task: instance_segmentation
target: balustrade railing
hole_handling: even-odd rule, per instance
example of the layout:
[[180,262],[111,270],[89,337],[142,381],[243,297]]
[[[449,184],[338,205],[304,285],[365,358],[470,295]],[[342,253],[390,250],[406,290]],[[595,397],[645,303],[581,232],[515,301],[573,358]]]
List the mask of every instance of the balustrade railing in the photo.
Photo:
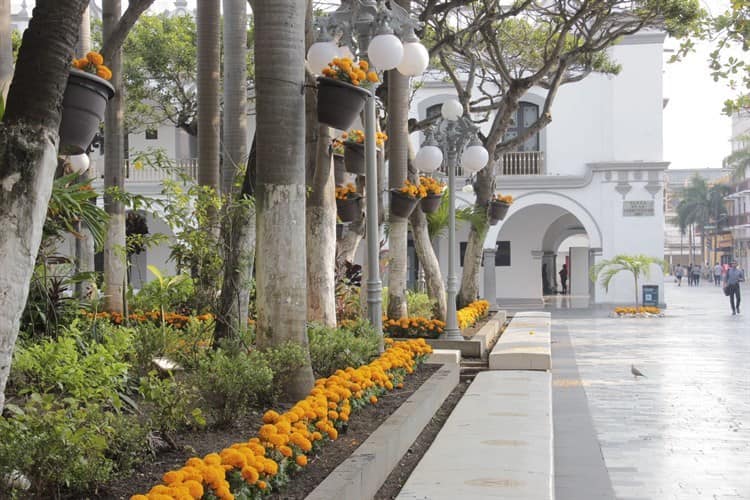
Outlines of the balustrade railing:
[[750,224],[750,214],[742,214],[738,215],[730,215],[728,218],[728,224],[730,227],[735,226],[739,226],[743,225]]
[[[197,179],[197,159],[183,159],[179,160],[174,160],[168,164],[163,166],[152,166],[141,162],[125,161],[125,176],[126,182],[135,183],[158,183],[168,179],[175,180],[180,180],[184,178],[195,180]],[[95,170],[96,177],[103,178],[104,174],[104,160],[99,160],[92,165]]]
[[508,152],[503,154],[501,162],[502,168],[501,175],[543,175],[545,172],[545,160],[543,151],[520,151],[516,152]]

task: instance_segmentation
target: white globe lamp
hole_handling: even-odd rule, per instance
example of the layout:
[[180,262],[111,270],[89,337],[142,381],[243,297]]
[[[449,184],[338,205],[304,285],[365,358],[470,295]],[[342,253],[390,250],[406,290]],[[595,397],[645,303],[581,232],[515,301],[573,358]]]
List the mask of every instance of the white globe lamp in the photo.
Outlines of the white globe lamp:
[[396,68],[402,61],[404,51],[404,47],[399,38],[392,34],[379,34],[372,39],[367,50],[368,57],[373,66],[381,70],[390,70]]
[[403,45],[403,57],[401,63],[397,66],[397,70],[402,74],[406,76],[417,76],[422,74],[426,69],[429,63],[429,54],[426,48],[418,41],[416,42],[408,42]]
[[80,174],[84,172],[88,169],[90,165],[90,160],[87,154],[82,154],[80,155],[72,155],[67,158],[67,163],[69,166],[70,173]]
[[321,74],[324,68],[335,58],[340,56],[339,48],[337,46],[333,41],[329,41],[325,42],[317,42],[311,45],[307,55],[307,61],[311,71],[316,74]]
[[462,155],[461,162],[463,169],[469,173],[474,173],[482,169],[487,164],[489,157],[487,150],[482,146],[478,144],[471,145],[465,149]]
[[441,110],[441,114],[443,118],[450,121],[454,121],[458,119],[463,113],[463,108],[460,102],[456,100],[452,99],[443,103]]
[[339,47],[338,48],[338,57],[343,58],[347,58],[353,60],[354,60],[354,55],[348,45],[344,45]]
[[419,150],[415,158],[415,165],[418,170],[422,172],[429,173],[433,172],[441,166],[443,159],[443,153],[439,147],[432,145],[424,145]]

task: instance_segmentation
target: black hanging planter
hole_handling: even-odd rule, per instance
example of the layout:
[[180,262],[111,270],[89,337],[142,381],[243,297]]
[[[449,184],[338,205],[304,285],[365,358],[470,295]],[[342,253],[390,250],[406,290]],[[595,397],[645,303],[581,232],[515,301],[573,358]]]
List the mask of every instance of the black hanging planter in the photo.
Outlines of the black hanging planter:
[[489,203],[488,212],[488,216],[489,224],[493,226],[504,219],[508,211],[510,204],[494,200]]
[[334,173],[335,181],[336,185],[342,185],[346,184],[347,179],[346,175],[345,164],[344,156],[340,154],[333,154],[334,164]]
[[424,198],[421,199],[420,205],[422,210],[425,214],[429,214],[433,213],[437,211],[441,203],[442,199],[442,193],[440,194],[429,194]]
[[366,169],[364,145],[356,143],[345,143],[344,150],[344,163],[346,171],[358,175],[366,175]]
[[362,197],[358,195],[357,196],[345,199],[336,199],[337,213],[342,222],[352,222],[358,219],[361,213],[361,208],[360,204]]
[[93,74],[71,68],[63,98],[63,110],[59,132],[60,138],[59,152],[63,154],[81,154],[85,152],[91,143],[103,119],[107,103],[115,94],[114,87],[107,81]]
[[362,110],[369,92],[363,88],[338,80],[325,77],[318,77],[318,100],[317,105],[319,122],[337,129],[346,130],[352,125]]
[[398,189],[391,189],[391,193],[390,210],[391,214],[399,217],[408,218],[420,200],[401,193]]

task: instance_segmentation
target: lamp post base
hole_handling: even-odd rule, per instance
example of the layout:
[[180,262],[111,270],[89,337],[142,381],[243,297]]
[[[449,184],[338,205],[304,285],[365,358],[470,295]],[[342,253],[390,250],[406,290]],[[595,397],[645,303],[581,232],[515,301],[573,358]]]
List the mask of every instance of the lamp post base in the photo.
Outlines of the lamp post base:
[[452,340],[463,341],[465,340],[461,333],[461,329],[445,329],[443,334],[445,340]]

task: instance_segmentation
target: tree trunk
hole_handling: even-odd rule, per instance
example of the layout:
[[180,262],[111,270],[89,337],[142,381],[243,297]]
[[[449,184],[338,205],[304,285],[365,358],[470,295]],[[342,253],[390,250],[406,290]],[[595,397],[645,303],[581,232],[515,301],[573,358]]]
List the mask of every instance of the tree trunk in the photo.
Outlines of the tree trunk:
[[365,234],[365,222],[363,217],[361,217],[351,223],[350,223],[346,233],[338,243],[337,256],[337,263],[348,262],[354,263],[353,262],[360,244]]
[[13,59],[10,22],[11,18],[11,4],[10,0],[0,0],[0,90],[2,98],[5,99],[13,74]]
[[[220,180],[220,101],[219,97],[220,53],[220,0],[202,0],[198,2],[196,22],[198,53],[197,70],[197,85],[198,107],[197,113],[198,133],[198,184],[212,188],[218,195],[221,191]],[[210,221],[211,228],[207,233],[216,235],[216,215],[214,211]]]
[[[112,71],[113,76],[110,82],[114,87],[116,92],[114,96],[109,102],[105,113],[104,140],[105,145],[104,207],[110,218],[104,248],[104,267],[105,309],[110,312],[124,313],[125,309],[124,296],[127,266],[125,253],[126,237],[125,210],[124,204],[107,192],[111,190],[124,192],[124,164],[125,157],[124,146],[124,116],[125,104],[122,89],[122,49],[113,50],[112,57],[106,63]],[[121,0],[104,0],[103,5],[103,35],[105,40],[116,27],[121,14]]]
[[66,84],[81,16],[87,2],[83,0],[39,0],[28,28],[24,33],[15,74],[9,90],[5,117],[0,126],[0,224],[4,231],[4,237],[0,239],[0,260],[3,271],[0,275],[0,414],[4,408],[4,393],[9,373],[21,316],[26,303],[31,278],[39,247],[54,175],[57,165],[56,155],[63,94]]
[[247,149],[247,63],[247,4],[245,0],[223,0],[224,10],[224,98],[222,174],[221,192],[228,198],[232,192],[232,188],[238,167],[246,163]]
[[[77,230],[80,236],[76,240],[76,273],[93,273],[95,270],[95,249],[93,237],[90,231],[86,225],[79,222],[77,224]],[[84,11],[79,31],[79,38],[76,48],[77,57],[83,58],[91,49],[90,13],[88,6]],[[76,296],[80,298],[86,298],[92,289],[92,282],[87,280],[76,283]],[[79,182],[93,181],[95,176],[93,167],[91,167],[79,176]],[[91,203],[97,203],[94,198]]]
[[[224,10],[224,109],[222,181],[222,191],[227,201],[225,207],[226,212],[222,220],[222,239],[225,243],[224,274],[214,340],[242,335],[247,329],[248,308],[255,252],[255,213],[249,179],[255,166],[255,154],[246,161],[247,151],[247,119],[246,104],[247,100],[246,65],[247,25],[246,5],[244,0],[223,0]],[[233,195],[233,186],[238,164],[246,162],[245,181],[236,201]]]
[[256,197],[258,241],[257,250],[257,342],[260,347],[277,345],[289,341],[299,344],[308,355],[308,364],[295,372],[283,395],[285,400],[296,401],[306,396],[313,386],[314,379],[309,360],[306,320],[307,316],[305,217],[306,190],[304,156],[305,152],[304,86],[305,8],[293,0],[257,0],[255,4],[257,125],[257,190]]
[[[408,146],[409,138],[407,125],[409,104],[409,77],[401,75],[396,69],[388,72],[388,117],[389,189],[400,189],[407,178]],[[406,296],[408,219],[396,216],[391,212],[389,216],[389,234],[388,309],[386,313],[389,318],[397,319],[408,316]],[[402,0],[398,2],[408,10],[411,0]]]

